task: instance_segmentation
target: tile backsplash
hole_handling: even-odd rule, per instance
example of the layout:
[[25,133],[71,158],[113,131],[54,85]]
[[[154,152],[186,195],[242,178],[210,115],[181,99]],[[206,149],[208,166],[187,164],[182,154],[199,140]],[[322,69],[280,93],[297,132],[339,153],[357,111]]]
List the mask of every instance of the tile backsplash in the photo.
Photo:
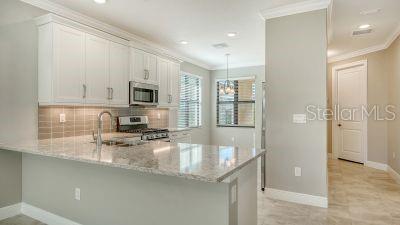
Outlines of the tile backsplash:
[[[138,107],[122,108],[99,107],[79,106],[40,106],[38,112],[38,139],[45,139],[67,137],[86,135],[91,135],[93,131],[97,131],[97,115],[104,110],[109,110],[114,117],[114,121],[112,124],[108,115],[104,115],[103,120],[103,132],[107,133],[116,131],[117,121],[116,117],[121,116],[135,115],[139,116],[146,115],[149,119],[149,127],[160,128],[168,127],[169,109],[147,108]],[[66,121],[64,123],[60,123],[60,114],[65,114]]]

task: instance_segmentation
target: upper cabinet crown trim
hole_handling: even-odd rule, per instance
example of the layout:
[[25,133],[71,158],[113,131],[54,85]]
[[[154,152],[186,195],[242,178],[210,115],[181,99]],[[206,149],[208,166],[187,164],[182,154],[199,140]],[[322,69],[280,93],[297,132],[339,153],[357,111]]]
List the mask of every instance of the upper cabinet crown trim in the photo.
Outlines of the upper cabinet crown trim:
[[261,10],[260,15],[266,20],[276,18],[303,13],[328,8],[331,3],[331,0],[310,0],[297,3],[282,6]]
[[137,48],[153,53],[153,51],[157,53],[157,55],[167,58],[181,61],[185,61],[196,65],[209,70],[211,69],[211,66],[201,61],[187,57],[183,55],[171,50],[161,46],[158,44],[145,39],[136,35],[123,30],[119,28],[105,23],[87,16],[56,3],[45,0],[21,0],[21,1],[34,6],[68,19],[72,20],[78,23],[84,24],[89,27],[94,28],[121,38],[130,41],[131,46]]
[[104,32],[100,30],[74,21],[57,15],[53,14],[50,13],[36,18],[35,21],[36,21],[36,25],[39,26],[54,22],[55,23],[70,27],[81,31],[87,33],[104,38],[108,40],[116,42],[122,44],[126,46],[130,46],[129,40]]

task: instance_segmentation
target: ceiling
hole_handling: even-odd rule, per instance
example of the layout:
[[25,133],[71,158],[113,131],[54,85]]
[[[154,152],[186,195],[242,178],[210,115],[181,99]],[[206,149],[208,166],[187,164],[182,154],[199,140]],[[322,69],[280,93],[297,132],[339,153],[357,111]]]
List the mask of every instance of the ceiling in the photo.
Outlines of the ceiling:
[[[107,4],[101,5],[96,4],[91,0],[51,0],[49,1],[66,7],[144,38],[188,58],[192,59],[202,65],[206,65],[210,69],[216,69],[225,68],[225,53],[231,53],[230,62],[231,67],[240,67],[264,64],[265,40],[265,23],[260,15],[260,11],[303,1],[305,0],[167,0],[107,0]],[[399,28],[400,14],[400,0],[333,0],[330,27],[332,33],[329,44],[328,57],[333,58],[367,48],[383,45],[394,33]],[[26,20],[40,15],[46,12],[34,7],[15,0],[1,0],[0,6],[0,25]],[[365,23],[372,24],[373,33],[356,38],[351,36],[352,31],[357,30],[358,26]],[[215,49],[212,45],[226,42],[230,47],[223,49]],[[380,9],[379,13],[362,16],[359,12]],[[226,32],[238,32],[237,36],[233,38],[226,37]],[[186,45],[180,44],[181,39],[190,43]]]
[[[118,27],[149,40],[192,59],[199,61],[213,69],[218,68],[225,68],[226,61],[225,54],[231,52],[230,63],[232,67],[238,67],[264,64],[265,41],[264,22],[259,13],[262,9],[303,1],[301,0],[176,0],[109,0],[103,5],[94,4],[93,0],[49,0],[104,22]],[[226,42],[230,47],[223,49],[215,49],[212,45]],[[226,32],[238,32],[238,37],[230,38],[226,36]],[[180,44],[181,39],[190,43],[186,45]]]
[[[398,30],[400,19],[400,0],[334,0],[333,3],[331,28],[333,32],[329,46],[328,57],[334,57],[360,50],[380,45],[384,45],[387,40],[391,38],[394,33]],[[352,37],[352,31],[357,30],[361,24],[370,24],[373,31],[369,34],[357,37]],[[381,9],[380,12],[368,15],[362,15],[361,12],[374,10],[377,9]]]

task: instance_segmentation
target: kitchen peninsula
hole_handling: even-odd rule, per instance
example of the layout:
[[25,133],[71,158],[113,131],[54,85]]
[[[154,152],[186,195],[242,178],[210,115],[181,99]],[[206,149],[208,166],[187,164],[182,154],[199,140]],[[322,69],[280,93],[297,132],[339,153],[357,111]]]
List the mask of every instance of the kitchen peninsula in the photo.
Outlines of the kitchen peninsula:
[[147,225],[159,224],[168,225],[257,225],[257,158],[265,154],[265,150],[193,144],[154,142],[133,146],[111,146],[103,145],[101,151],[96,150],[96,146],[91,141],[89,136],[73,137],[30,141],[16,144],[0,143],[0,149],[22,152],[22,184],[23,202],[67,219],[69,224],[112,225],[136,224]]

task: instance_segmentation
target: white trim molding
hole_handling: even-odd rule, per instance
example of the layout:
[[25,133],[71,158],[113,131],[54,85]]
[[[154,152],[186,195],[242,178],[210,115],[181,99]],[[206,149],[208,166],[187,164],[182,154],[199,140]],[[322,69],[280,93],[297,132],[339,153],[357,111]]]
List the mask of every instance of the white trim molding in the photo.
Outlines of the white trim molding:
[[281,17],[308,12],[323,9],[327,9],[331,3],[331,0],[308,0],[301,2],[287,5],[261,10],[260,15],[266,20]]
[[51,213],[31,205],[22,202],[21,207],[21,213],[32,218],[37,220],[43,223],[45,223],[49,225],[82,225],[80,224],[60,216]]
[[366,161],[365,166],[376,169],[386,171],[388,171],[388,165],[386,164],[370,161]]
[[390,47],[393,42],[397,39],[400,34],[400,24],[399,24],[391,35],[386,39],[384,43],[366,48],[358,50],[352,52],[339,55],[330,57],[328,59],[328,63],[332,63],[344,60],[349,59],[360,56],[379,51],[384,50]]
[[294,192],[292,192],[276,189],[270,188],[266,188],[265,193],[267,197],[274,199],[279,200],[296,203],[301,204],[308,205],[325,208],[328,208],[328,199],[327,197],[317,196],[306,194]]
[[385,45],[376,45],[378,46],[374,46],[359,50],[341,55],[331,57],[328,59],[328,63],[332,63],[345,60],[364,55],[374,52],[380,51],[386,49]]
[[400,184],[400,174],[395,171],[392,167],[388,166],[388,172],[393,179],[399,184]]
[[1,208],[0,209],[0,221],[5,219],[19,215],[21,212],[21,204],[19,203],[13,205]]
[[161,55],[169,58],[173,58],[188,62],[206,69],[210,71],[211,66],[201,61],[187,57],[181,54],[177,53],[158,44],[150,41],[144,38],[134,34],[130,33],[119,28],[105,23],[80,13],[56,3],[52,2],[48,0],[19,0],[21,1],[49,12],[85,25],[102,31],[113,35],[130,41],[132,47],[136,47],[146,51],[153,51]]

